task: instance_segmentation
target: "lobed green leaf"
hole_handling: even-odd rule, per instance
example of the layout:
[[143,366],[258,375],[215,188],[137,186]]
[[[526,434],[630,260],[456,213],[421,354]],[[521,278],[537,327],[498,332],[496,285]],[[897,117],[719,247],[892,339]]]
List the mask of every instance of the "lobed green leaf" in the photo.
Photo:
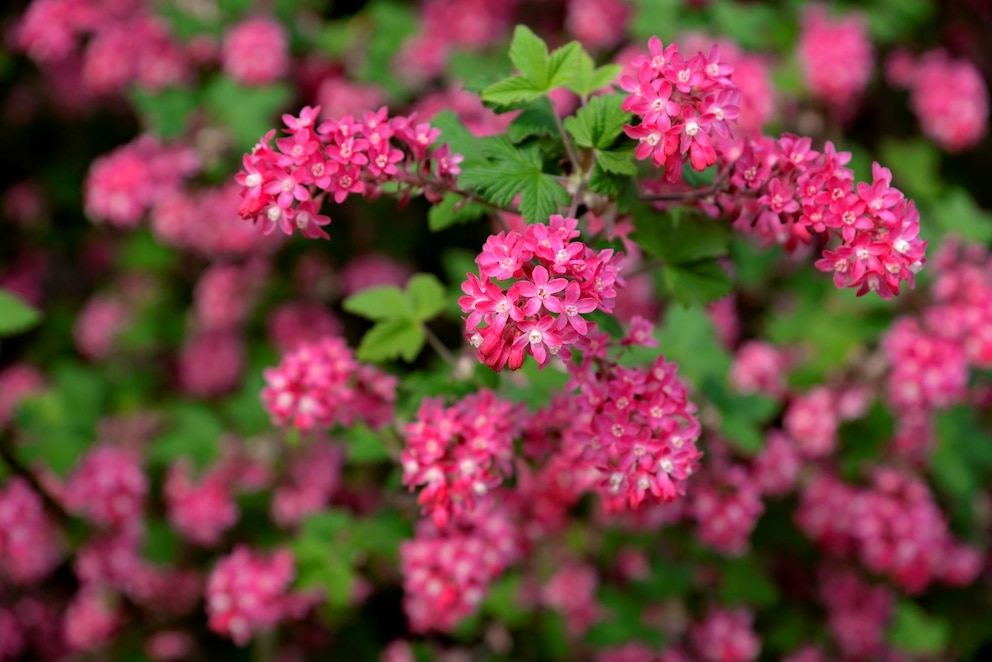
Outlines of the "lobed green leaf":
[[411,308],[407,296],[395,286],[381,286],[362,290],[350,296],[343,301],[342,306],[345,311],[374,321],[392,319],[405,319],[411,317]]

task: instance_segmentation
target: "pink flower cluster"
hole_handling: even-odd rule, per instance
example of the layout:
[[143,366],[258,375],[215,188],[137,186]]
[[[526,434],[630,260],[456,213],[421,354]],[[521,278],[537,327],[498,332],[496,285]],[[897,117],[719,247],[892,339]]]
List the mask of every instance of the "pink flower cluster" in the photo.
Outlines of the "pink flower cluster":
[[711,611],[702,622],[693,625],[690,636],[694,648],[701,662],[752,662],[758,658],[762,643],[753,629],[753,615],[749,610],[741,608],[733,610],[716,609]]
[[109,357],[115,348],[117,339],[130,321],[131,313],[127,304],[121,297],[110,294],[96,294],[88,300],[76,319],[73,329],[73,337],[77,349],[83,356],[92,361],[100,361]]
[[229,478],[224,472],[216,470],[206,471],[196,482],[192,477],[193,470],[188,462],[178,461],[169,468],[163,488],[170,525],[188,540],[202,546],[211,547],[219,543],[223,533],[238,521],[239,510],[229,487]]
[[571,379],[567,388],[579,390],[575,400],[576,416],[573,422],[567,451],[578,456],[583,463],[595,469],[599,477],[595,488],[610,511],[637,510],[640,506],[669,502],[684,492],[685,482],[696,470],[701,455],[696,446],[701,430],[694,404],[689,401],[686,386],[677,376],[677,366],[660,356],[648,367],[626,367],[614,364],[607,359],[605,334],[597,334],[580,347],[584,353],[582,365],[570,365]]
[[307,516],[324,508],[339,487],[344,461],[344,453],[341,446],[324,440],[315,440],[304,447],[290,460],[286,478],[274,488],[271,505],[272,520],[281,526],[288,527],[297,525]]
[[84,516],[95,524],[116,529],[129,529],[140,525],[144,499],[148,491],[148,481],[142,467],[139,454],[123,447],[104,444],[92,448],[81,461],[66,484],[62,495],[65,506],[71,511]]
[[79,550],[72,565],[81,587],[64,615],[63,626],[67,643],[76,650],[91,650],[104,644],[125,621],[123,598],[146,612],[168,617],[181,617],[190,614],[196,607],[201,586],[201,578],[196,572],[152,565],[140,556],[139,550],[143,543],[139,530],[134,529],[93,537]]
[[631,6],[622,0],[569,0],[565,20],[565,27],[572,35],[586,46],[593,49],[608,49],[614,47],[623,40],[631,13]]
[[899,293],[903,281],[914,287],[916,273],[925,265],[926,242],[919,238],[919,215],[914,203],[891,185],[891,172],[876,163],[873,167],[873,183],[855,182],[853,171],[846,167],[850,154],[837,152],[829,141],[821,152],[812,150],[812,140],[784,133],[778,140],[766,137],[746,141],[728,150],[726,154],[731,164],[728,185],[716,198],[724,213],[734,219],[734,228],[756,234],[766,243],[778,242],[791,249],[810,240],[813,233],[825,234],[840,244],[825,251],[815,267],[832,274],[837,288],[858,288],[859,297],[872,290],[887,299]]
[[882,586],[874,586],[865,582],[856,572],[825,566],[820,573],[820,597],[827,610],[828,626],[840,652],[846,659],[882,659],[886,651],[885,632],[893,610],[895,596],[892,591]]
[[796,519],[801,529],[829,551],[843,556],[854,555],[871,571],[888,577],[909,593],[920,592],[935,580],[954,585],[967,585],[981,572],[982,560],[978,552],[954,540],[941,511],[925,483],[911,474],[887,467],[874,470],[871,487],[855,488],[827,475],[818,477],[803,490]]
[[15,30],[14,43],[43,66],[51,67],[82,60],[82,80],[87,91],[103,94],[123,91],[132,81],[151,89],[160,89],[182,82],[190,76],[190,65],[182,49],[172,36],[166,22],[149,13],[146,3],[134,0],[111,2],[103,0],[38,0],[31,3]]
[[180,189],[184,180],[199,171],[200,163],[196,153],[188,147],[163,145],[150,135],[142,135],[135,140],[94,161],[91,165],[84,187],[84,202],[86,213],[95,221],[105,221],[119,227],[134,227],[146,212]]
[[392,411],[396,396],[397,379],[372,366],[359,363],[343,339],[339,337],[327,337],[320,341],[301,345],[285,357],[278,366],[264,370],[266,385],[261,394],[263,404],[270,415],[275,426],[295,428],[303,432],[330,428],[338,424],[347,426],[359,420],[373,427],[380,427],[393,419]]
[[321,108],[306,106],[298,117],[283,115],[287,136],[276,140],[275,150],[270,143],[276,131],[268,132],[251,152],[243,157],[243,169],[236,178],[241,188],[242,202],[238,210],[243,218],[262,223],[263,234],[269,234],[277,228],[289,236],[296,229],[307,238],[330,238],[321,227],[330,223],[330,218],[319,213],[323,197],[330,196],[339,204],[353,194],[374,199],[386,182],[398,182],[406,187],[405,198],[415,189],[426,188],[429,195],[434,182],[453,183],[453,177],[459,173],[460,155],[453,155],[447,145],[430,149],[441,132],[426,123],[417,123],[415,115],[389,118],[385,106],[376,112],[367,112],[361,120],[349,116],[316,124]]
[[172,191],[158,202],[151,211],[150,219],[151,229],[157,240],[162,244],[195,252],[213,258],[230,256],[265,255],[274,252],[282,243],[282,235],[263,236],[252,226],[244,223],[236,211],[240,201],[240,187],[235,181],[219,187],[178,190]]
[[746,394],[759,394],[775,398],[783,397],[787,389],[786,378],[791,361],[788,352],[763,341],[751,340],[744,343],[737,349],[729,378],[732,385],[737,391]]
[[238,546],[233,552],[220,560],[208,578],[206,590],[208,625],[211,630],[231,638],[239,646],[245,646],[258,631],[268,629],[285,620],[302,617],[314,603],[314,597],[307,594],[288,591],[295,574],[295,567],[292,555],[288,550],[280,549],[265,557],[244,546]]
[[969,385],[969,370],[992,367],[992,259],[986,249],[976,246],[964,248],[956,240],[948,240],[934,261],[936,278],[931,290],[931,302],[917,315],[898,318],[883,335],[881,346],[889,367],[886,380],[886,399],[897,419],[896,449],[912,459],[926,461],[934,434],[931,429],[933,412],[969,401],[972,395]]
[[564,618],[569,635],[576,637],[583,635],[589,628],[603,617],[603,610],[596,599],[596,592],[600,582],[596,568],[591,564],[572,561],[563,563],[541,588],[541,603],[559,612]]
[[195,330],[187,336],[180,351],[177,362],[178,379],[180,388],[187,394],[197,398],[207,398],[222,395],[236,388],[245,369],[246,353],[245,343],[238,329],[217,329],[213,330]]
[[222,262],[211,265],[200,276],[194,289],[194,308],[199,328],[205,330],[219,330],[241,328],[250,313],[259,292],[266,282],[269,270],[268,265],[260,261],[243,264]]
[[891,82],[896,85],[910,88],[910,105],[919,120],[921,131],[948,152],[958,152],[976,146],[987,134],[989,111],[989,93],[980,71],[973,63],[964,59],[953,59],[944,51],[939,49],[925,53],[916,62],[906,53],[895,53],[889,69]]
[[847,115],[870,79],[873,66],[873,52],[865,21],[859,14],[850,14],[842,18],[831,19],[822,6],[813,5],[804,12],[797,50],[797,55],[805,83],[811,94],[838,112]]
[[21,402],[44,389],[46,380],[43,374],[36,368],[28,364],[21,363],[11,365],[0,371],[0,428],[4,427],[11,419]]
[[24,479],[16,477],[7,481],[0,491],[0,579],[15,584],[31,584],[48,576],[61,561],[63,554],[57,527],[45,510],[43,501]]
[[290,65],[289,46],[287,36],[282,25],[273,19],[261,16],[245,19],[230,28],[224,38],[222,53],[222,64],[224,72],[236,82],[247,85],[262,85],[276,81],[288,74]]
[[571,346],[589,331],[589,323],[583,315],[598,310],[612,312],[617,288],[624,285],[621,272],[623,255],[610,249],[595,251],[578,240],[577,219],[551,215],[548,224],[528,224],[523,232],[509,231],[490,236],[476,260],[481,278],[471,273],[461,287],[466,296],[458,298],[462,310],[466,315],[467,338],[477,350],[480,361],[497,371],[508,365],[512,371],[520,368],[527,354],[532,355],[542,369],[556,355],[566,360],[571,356]]
[[501,2],[491,2],[487,0],[426,0],[421,5],[420,22],[416,34],[404,43],[394,60],[394,67],[398,76],[420,82],[444,74],[446,63],[457,48],[478,50],[494,43],[509,30],[513,16],[519,4],[519,0],[505,0]]
[[639,142],[634,154],[640,161],[650,157],[655,167],[664,167],[666,180],[673,183],[681,181],[683,166],[688,162],[694,170],[701,171],[718,162],[714,139],[729,139],[739,112],[740,92],[731,79],[734,67],[721,60],[719,48],[714,46],[707,56],[700,52],[686,60],[674,42],[665,48],[658,37],[652,37],[648,42],[649,54],[639,56],[630,63],[637,68],[637,76],[621,77],[621,86],[628,94],[622,105],[623,110],[631,112],[640,120],[640,124],[624,126],[625,134]]
[[411,630],[421,633],[433,630],[449,633],[465,618],[473,613],[482,602],[490,585],[520,554],[515,528],[507,513],[492,500],[472,513],[471,518],[463,518],[452,522],[441,532],[430,520],[422,520],[418,525],[415,538],[400,545],[400,565],[405,593],[404,608]]
[[739,45],[723,36],[715,37],[699,33],[691,33],[680,39],[681,47],[687,52],[703,51],[715,44],[719,47],[722,60],[732,63],[733,69],[732,80],[740,92],[740,97],[737,103],[740,112],[736,119],[735,132],[739,130],[745,135],[761,135],[762,127],[772,119],[779,107],[778,93],[771,77],[772,60],[769,56],[741,49]]
[[437,528],[443,531],[451,521],[476,508],[477,502],[483,499],[511,473],[514,454],[513,442],[519,431],[520,408],[496,397],[492,391],[483,390],[465,397],[447,409],[442,399],[425,399],[418,410],[416,420],[404,426],[405,447],[402,454],[403,483],[412,489],[422,487],[418,500],[424,514],[429,515]]
[[734,465],[707,472],[693,483],[692,490],[687,499],[690,514],[696,522],[696,533],[702,543],[726,556],[739,557],[748,552],[751,533],[764,511],[760,487],[744,466]]

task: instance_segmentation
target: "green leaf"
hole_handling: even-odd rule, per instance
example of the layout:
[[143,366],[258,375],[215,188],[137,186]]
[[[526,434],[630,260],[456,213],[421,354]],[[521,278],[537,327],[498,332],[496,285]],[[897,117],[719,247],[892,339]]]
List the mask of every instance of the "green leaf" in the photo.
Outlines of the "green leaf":
[[445,307],[445,287],[433,274],[420,273],[411,277],[406,286],[406,291],[414,321],[423,322],[432,319],[441,313]]
[[597,165],[607,172],[618,175],[622,175],[630,177],[638,175],[638,170],[634,160],[633,150],[627,150],[621,151],[617,150],[611,151],[596,150],[595,154]]
[[358,423],[348,428],[343,434],[346,444],[348,461],[358,464],[372,464],[387,461],[389,456],[385,446],[379,434],[362,423]]
[[575,77],[583,51],[578,42],[573,41],[558,48],[551,53],[548,71],[548,78],[547,87],[548,91],[568,85]]
[[726,271],[716,259],[706,258],[699,260],[669,265],[662,269],[666,290],[682,304],[687,306],[692,304],[705,305],[729,294],[733,290],[733,285]]
[[512,121],[507,130],[507,135],[515,144],[531,137],[557,137],[558,132],[552,108],[544,102],[530,104]]
[[741,558],[728,560],[723,564],[721,581],[719,585],[720,600],[725,604],[730,606],[743,605],[759,608],[769,607],[775,605],[779,599],[778,592],[775,585],[770,579],[766,570],[756,559],[748,556]]
[[407,296],[395,286],[379,286],[359,291],[345,299],[342,304],[343,309],[348,312],[374,321],[394,319],[408,319],[412,313]]
[[13,335],[25,332],[36,326],[41,321],[41,315],[39,311],[9,291],[0,289],[0,337]]
[[172,407],[171,416],[171,424],[168,430],[157,437],[151,446],[149,457],[152,462],[165,465],[179,458],[189,458],[197,468],[202,468],[210,464],[217,455],[219,441],[224,431],[224,426],[216,414],[208,406],[192,403],[181,403]]
[[876,401],[865,417],[844,423],[840,426],[838,434],[841,442],[840,461],[841,475],[848,480],[855,480],[863,476],[863,469],[881,457],[893,435],[894,421],[892,416],[881,402]]
[[694,384],[702,384],[706,379],[725,380],[730,369],[731,361],[729,354],[724,350],[717,340],[713,326],[702,307],[669,306],[666,312],[663,326],[655,333],[660,343],[660,352],[670,360],[679,364],[681,374]]
[[522,76],[513,76],[494,83],[485,88],[481,94],[483,101],[503,105],[510,105],[529,102],[541,96],[546,92],[545,88]]
[[138,87],[132,90],[129,96],[147,128],[156,135],[162,138],[176,138],[184,133],[188,116],[197,106],[199,101],[194,91],[181,88],[171,88],[155,92]]
[[374,0],[367,4],[363,12],[368,21],[366,57],[359,60],[355,73],[355,79],[384,86],[395,97],[409,87],[410,83],[406,78],[398,77],[394,74],[393,61],[405,41],[416,32],[418,23],[415,11],[409,4],[392,0]]
[[526,26],[518,24],[515,28],[509,51],[509,55],[512,63],[524,76],[538,86],[545,86],[549,79],[549,61],[547,46],[545,42]]
[[890,168],[893,174],[893,183],[911,197],[926,201],[934,201],[940,195],[942,179],[939,174],[940,154],[936,147],[922,138],[909,140],[888,139],[883,141],[880,147],[881,160],[883,164]]
[[618,64],[610,64],[597,68],[591,56],[583,51],[578,54],[576,72],[574,78],[566,87],[580,96],[586,97],[611,84],[620,74],[622,66]]
[[490,210],[484,205],[467,201],[463,196],[455,193],[447,193],[441,202],[434,204],[428,212],[428,226],[431,231],[437,232],[457,224],[464,224],[486,216]]
[[178,254],[173,250],[156,240],[150,231],[142,229],[130,233],[126,238],[117,255],[117,264],[120,269],[127,271],[138,271],[162,275],[167,272],[175,264]]
[[714,34],[724,34],[731,37],[745,49],[767,49],[771,46],[775,46],[777,50],[783,50],[792,45],[795,30],[795,21],[790,21],[781,10],[770,4],[754,3],[743,4],[727,0],[721,0],[710,5],[710,12]]
[[667,263],[676,264],[692,262],[705,258],[727,255],[730,236],[729,230],[725,225],[714,222],[697,212],[677,210],[667,213],[657,211],[646,205],[640,205],[634,209],[634,222],[635,230],[632,237],[640,246],[650,253],[664,259]]
[[949,623],[941,618],[927,614],[919,605],[907,600],[901,600],[896,606],[895,614],[887,638],[893,646],[904,653],[924,655],[943,652],[948,645],[950,630]]
[[567,118],[564,124],[566,129],[574,139],[579,146],[590,148],[607,149],[623,131],[623,126],[630,121],[632,115],[622,110],[623,95],[611,94],[592,98],[586,106],[578,110],[575,116]]
[[935,205],[931,217],[935,219],[944,233],[950,233],[975,242],[986,243],[992,240],[992,214],[980,208],[967,190],[959,187],[954,187]]
[[518,627],[526,625],[532,619],[532,609],[528,608],[519,598],[521,591],[521,577],[517,574],[510,574],[500,578],[490,586],[482,606],[483,611],[502,623],[510,627]]
[[18,449],[18,456],[21,461],[30,464],[39,462],[59,475],[65,475],[76,463],[79,457],[85,452],[92,440],[93,430],[86,432],[78,430],[74,424],[72,408],[67,404],[64,396],[56,391],[35,395],[19,405],[16,415],[16,421],[18,428],[27,434],[28,442],[20,445]]
[[617,200],[618,210],[622,212],[629,211],[632,202],[636,202],[637,190],[630,175],[610,173],[597,159],[597,163],[590,178],[588,186],[591,191],[605,195]]
[[204,91],[204,102],[211,114],[218,123],[229,128],[233,134],[237,151],[248,151],[273,124],[277,114],[289,101],[292,95],[289,83],[280,83],[263,87],[242,87],[227,77],[219,75],[206,84]]
[[645,42],[652,36],[658,35],[662,29],[668,34],[680,34],[685,27],[684,16],[688,14],[682,3],[671,0],[634,0],[635,11],[628,24],[631,30],[632,37],[639,42]]
[[937,445],[932,456],[931,475],[938,491],[947,496],[952,505],[954,520],[973,530],[979,520],[975,510],[975,499],[987,483],[987,477],[992,468],[992,436],[976,418],[974,410],[965,406],[959,406],[936,414]]
[[567,204],[569,198],[566,190],[555,178],[543,172],[543,162],[538,145],[516,147],[505,137],[499,136],[483,142],[483,148],[493,161],[486,165],[464,168],[460,180],[461,185],[474,189],[487,201],[500,206],[510,205],[516,196],[520,194],[520,211],[528,223],[547,222],[548,216],[556,212],[559,205]]
[[727,386],[726,379],[717,379],[712,377],[699,384],[707,399],[716,406],[721,415],[720,427],[722,435],[739,450],[748,455],[754,456],[763,448],[765,439],[764,430],[765,424],[780,409],[777,401],[762,396],[751,394],[746,395],[733,392]]
[[408,362],[413,361],[419,353],[426,339],[422,327],[411,319],[385,319],[376,323],[364,336],[355,354],[360,361],[379,362],[391,360],[401,357]]
[[440,130],[439,142],[448,144],[452,152],[463,156],[462,168],[486,162],[477,137],[468,130],[453,111],[445,110],[434,116],[430,121],[431,126]]
[[557,49],[549,55],[546,43],[524,25],[518,25],[515,29],[509,52],[511,61],[522,74],[498,81],[482,90],[481,96],[484,101],[504,105],[530,101],[570,82],[576,74],[582,49],[577,42],[572,42]]

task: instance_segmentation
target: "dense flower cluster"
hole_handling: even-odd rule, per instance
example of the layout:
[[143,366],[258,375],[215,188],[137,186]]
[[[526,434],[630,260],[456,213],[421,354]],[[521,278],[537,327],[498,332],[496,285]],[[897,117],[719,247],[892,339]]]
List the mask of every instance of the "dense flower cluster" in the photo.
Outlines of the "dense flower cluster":
[[916,273],[924,266],[926,242],[919,238],[919,215],[914,203],[891,185],[891,171],[874,163],[872,183],[855,182],[853,171],[846,167],[851,155],[836,151],[829,141],[822,151],[814,150],[810,139],[784,133],[778,140],[766,137],[746,141],[727,151],[730,168],[728,185],[716,198],[724,213],[734,219],[734,228],[755,234],[766,243],[780,243],[791,249],[810,240],[816,232],[840,242],[836,248],[826,249],[815,267],[833,275],[836,287],[858,288],[858,296],[873,291],[887,299],[899,293],[902,282],[914,286]]
[[970,583],[981,569],[981,558],[976,550],[971,550],[953,539],[944,517],[925,483],[910,474],[889,468],[879,468],[873,474],[871,487],[856,488],[827,475],[818,477],[803,490],[801,503],[796,515],[800,527],[815,540],[829,550],[842,555],[855,554],[869,570],[889,577],[908,592],[919,592],[936,580],[954,585]]
[[567,30],[586,46],[598,49],[610,49],[623,40],[625,28],[631,13],[631,7],[622,0],[570,0],[568,4],[565,25]]
[[693,483],[692,492],[688,499],[688,509],[696,524],[696,532],[701,542],[724,555],[734,557],[741,556],[748,551],[750,536],[764,510],[759,486],[744,466],[736,465],[709,472]]
[[753,614],[746,609],[714,610],[701,622],[693,626],[690,635],[699,660],[706,662],[752,662],[757,659],[761,649],[761,642],[753,630]]
[[132,227],[138,223],[146,212],[179,190],[184,180],[199,170],[200,163],[195,151],[180,145],[164,145],[151,136],[144,135],[92,163],[85,186],[85,206],[87,214],[95,221],[105,221],[120,227]]
[[693,169],[702,171],[717,162],[717,151],[714,145],[714,138],[727,138],[739,113],[740,92],[731,79],[734,67],[721,59],[719,48],[714,46],[707,56],[700,52],[686,60],[679,52],[678,44],[672,43],[666,48],[657,37],[652,37],[649,43],[649,54],[636,57],[631,64],[637,68],[637,76],[626,76],[621,79],[621,87],[630,94],[624,100],[622,109],[633,113],[641,121],[637,126],[628,125],[623,128],[628,136],[639,142],[634,154],[641,161],[650,157],[656,167],[664,167],[666,181],[680,182],[684,163],[690,163]]
[[919,120],[921,131],[948,152],[958,152],[976,146],[987,134],[989,111],[989,96],[987,87],[978,68],[968,60],[951,58],[944,50],[925,52],[915,63],[907,53],[897,52],[888,66],[890,82],[898,86],[910,88],[910,105]]
[[685,491],[685,482],[695,471],[701,454],[695,446],[702,430],[696,415],[696,406],[689,400],[686,386],[677,376],[677,366],[660,356],[648,367],[628,367],[614,364],[607,360],[605,334],[595,333],[582,348],[584,352],[582,363],[570,366],[569,389],[578,389],[568,451],[577,454],[585,464],[595,469],[599,477],[596,488],[609,510],[637,509],[643,505],[670,502]]
[[873,65],[873,54],[866,23],[862,17],[856,14],[848,14],[841,18],[831,19],[822,6],[812,5],[804,13],[797,51],[804,81],[812,95],[841,114],[848,114],[852,106],[866,86],[871,76]]
[[239,516],[239,510],[228,485],[228,477],[219,471],[208,471],[194,482],[191,468],[187,462],[176,462],[169,470],[163,488],[163,494],[167,504],[169,520],[175,530],[194,543],[205,546],[216,546],[224,532],[236,523]]
[[159,17],[151,14],[146,3],[135,0],[108,2],[104,0],[39,0],[31,4],[15,30],[14,44],[45,67],[62,67],[81,59],[81,80],[90,92],[104,94],[123,91],[129,83],[136,82],[149,89],[160,89],[183,82],[190,75],[190,63],[182,49],[172,36],[168,24]]
[[63,496],[67,508],[84,516],[95,524],[116,528],[128,528],[137,526],[143,509],[143,501],[148,489],[148,481],[141,465],[140,454],[122,447],[105,444],[92,448],[81,461],[65,486]]
[[543,369],[554,355],[566,360],[571,356],[571,346],[588,333],[590,324],[583,315],[598,310],[612,312],[617,289],[624,284],[621,274],[623,255],[610,249],[595,251],[578,240],[577,219],[551,215],[548,224],[528,224],[523,232],[509,231],[490,236],[476,260],[481,278],[471,273],[461,286],[465,296],[458,299],[462,310],[466,315],[467,338],[477,350],[480,360],[496,371],[508,366],[512,371],[520,368],[527,354],[531,354]]
[[819,581],[821,600],[828,611],[828,625],[839,650],[845,656],[855,659],[882,659],[887,647],[884,640],[885,627],[892,614],[894,595],[890,590],[882,586],[874,586],[866,582],[853,572],[827,566],[821,569]]
[[519,0],[507,0],[497,3],[484,0],[425,0],[420,15],[420,20],[416,33],[403,44],[394,61],[394,66],[400,75],[418,80],[425,80],[442,74],[450,57],[457,47],[479,48],[493,43],[509,30],[514,12],[520,4]]
[[21,477],[15,477],[7,482],[0,490],[0,579],[15,584],[30,584],[48,576],[62,559],[62,549],[59,541],[60,537],[55,524],[45,511],[42,499]]
[[285,357],[277,367],[264,370],[266,385],[261,394],[263,404],[277,426],[295,428],[303,432],[330,428],[338,424],[348,425],[356,421],[362,421],[374,427],[380,427],[392,419],[392,409],[396,396],[396,378],[368,365],[360,364],[342,338],[326,337],[320,341],[301,345]]
[[270,628],[283,620],[302,617],[314,603],[313,595],[288,591],[295,574],[295,568],[292,555],[288,550],[278,550],[266,557],[244,546],[240,546],[219,561],[207,581],[206,592],[208,623],[211,630],[229,637],[238,645],[245,646],[258,631]]
[[418,501],[425,515],[429,515],[439,530],[444,530],[448,523],[464,512],[474,510],[477,501],[484,498],[510,474],[514,455],[513,440],[519,430],[520,408],[498,398],[490,391],[484,390],[461,399],[456,405],[446,408],[442,399],[424,400],[418,410],[416,420],[406,425],[404,431],[406,445],[402,455],[403,482],[411,488],[421,488]]
[[431,630],[450,631],[463,619],[474,612],[482,602],[490,585],[520,554],[516,530],[507,513],[493,500],[480,507],[468,518],[457,519],[441,532],[430,520],[422,520],[418,525],[415,539],[403,542],[400,547],[400,565],[405,593],[404,608],[412,630],[417,633]]
[[272,82],[281,78],[288,72],[290,63],[289,56],[288,39],[281,24],[271,19],[259,16],[247,19],[232,27],[225,35],[222,56],[223,69],[236,82],[249,85],[260,85]]
[[322,440],[315,440],[289,461],[286,479],[274,488],[271,506],[271,513],[273,521],[282,526],[293,526],[300,523],[306,516],[318,512],[325,507],[339,486],[344,460],[344,454],[341,446]]
[[385,106],[376,112],[367,112],[359,121],[350,116],[317,122],[321,108],[306,106],[298,116],[283,115],[287,136],[276,140],[275,150],[270,143],[276,132],[271,130],[243,159],[244,169],[236,176],[243,196],[239,211],[243,218],[262,223],[263,234],[269,234],[277,228],[289,236],[296,229],[307,238],[330,238],[322,227],[330,223],[330,218],[320,214],[320,204],[326,195],[339,204],[353,194],[374,199],[386,182],[399,182],[407,187],[406,197],[416,188],[429,187],[432,175],[438,181],[451,183],[454,175],[459,175],[461,156],[452,154],[447,144],[431,149],[441,132],[426,123],[417,123],[415,115],[389,118]]
[[259,233],[256,228],[244,223],[236,211],[240,200],[240,187],[235,181],[222,186],[196,189],[175,190],[160,200],[151,211],[150,218],[151,229],[157,240],[163,244],[216,258],[272,254],[281,244],[281,235],[266,236]]

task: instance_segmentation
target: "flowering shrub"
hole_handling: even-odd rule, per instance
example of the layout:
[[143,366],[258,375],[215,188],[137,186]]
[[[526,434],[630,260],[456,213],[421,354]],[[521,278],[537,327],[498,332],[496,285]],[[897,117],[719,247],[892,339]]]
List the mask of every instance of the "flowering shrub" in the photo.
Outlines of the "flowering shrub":
[[988,17],[977,4],[879,2],[855,11],[846,3],[615,0],[189,1],[34,0],[4,7],[3,119],[19,164],[0,181],[5,234],[0,269],[0,659],[240,659],[705,661],[984,659],[992,645],[987,619],[992,453],[992,202],[981,179],[988,166]]

